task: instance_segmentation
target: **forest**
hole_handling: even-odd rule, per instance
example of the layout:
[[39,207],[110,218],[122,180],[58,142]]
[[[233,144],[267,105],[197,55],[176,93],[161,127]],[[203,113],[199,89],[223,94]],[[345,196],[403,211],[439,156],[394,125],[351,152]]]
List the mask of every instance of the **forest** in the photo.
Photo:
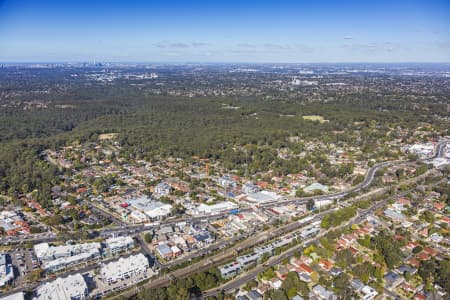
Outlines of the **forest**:
[[[289,137],[296,137],[302,141],[319,141],[327,144],[343,142],[360,147],[369,159],[377,151],[376,147],[396,136],[395,128],[411,131],[407,137],[411,137],[414,129],[423,123],[431,124],[436,132],[446,132],[446,124],[432,117],[433,110],[408,109],[407,100],[398,100],[391,103],[369,97],[371,101],[362,99],[321,103],[306,103],[289,100],[264,100],[244,98],[188,98],[164,96],[150,96],[133,87],[118,85],[109,87],[81,87],[65,92],[56,91],[46,95],[36,96],[38,102],[42,100],[45,105],[31,106],[25,102],[16,101],[15,105],[3,105],[0,109],[0,193],[15,197],[20,194],[37,190],[37,199],[44,204],[50,195],[52,186],[60,180],[63,172],[44,160],[42,154],[45,149],[53,149],[75,142],[96,141],[100,133],[118,133],[118,140],[123,150],[120,154],[124,160],[151,159],[156,155],[178,157],[189,160],[193,156],[220,160],[226,168],[252,174],[270,169],[281,175],[311,168],[311,164],[321,164],[325,174],[332,176],[344,176],[352,168],[333,169],[322,159],[324,152],[301,159],[284,160],[277,157],[276,149],[288,148],[295,153],[303,150],[303,143],[289,143]],[[302,119],[306,115],[320,115],[330,121],[323,123]]]

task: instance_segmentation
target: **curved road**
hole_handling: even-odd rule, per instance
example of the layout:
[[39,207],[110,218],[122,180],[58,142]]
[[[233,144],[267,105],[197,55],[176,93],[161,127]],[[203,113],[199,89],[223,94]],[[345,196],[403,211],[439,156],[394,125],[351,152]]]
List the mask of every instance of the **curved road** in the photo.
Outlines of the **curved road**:
[[[380,169],[390,165],[405,163],[404,159],[399,161],[390,161],[376,164],[368,171],[365,178],[362,182],[348,190],[342,192],[331,194],[316,196],[296,198],[288,199],[260,205],[259,208],[268,208],[280,205],[293,204],[291,203],[302,204],[307,203],[308,200],[324,200],[326,199],[333,200],[341,198],[353,192],[357,192],[369,186],[373,180],[376,172]],[[98,232],[102,235],[132,233],[151,229],[166,225],[173,225],[180,222],[191,222],[210,221],[222,218],[228,216],[229,212],[218,213],[218,214],[194,217],[173,219],[164,221],[159,225],[146,226],[142,224],[132,225],[122,225],[121,227],[107,228],[102,229]],[[8,237],[0,239],[0,244],[16,244],[30,242],[36,243],[45,242],[53,242],[63,239],[51,233],[42,233],[44,234],[30,235],[26,236]],[[241,208],[240,212],[249,212],[253,210],[250,208]]]

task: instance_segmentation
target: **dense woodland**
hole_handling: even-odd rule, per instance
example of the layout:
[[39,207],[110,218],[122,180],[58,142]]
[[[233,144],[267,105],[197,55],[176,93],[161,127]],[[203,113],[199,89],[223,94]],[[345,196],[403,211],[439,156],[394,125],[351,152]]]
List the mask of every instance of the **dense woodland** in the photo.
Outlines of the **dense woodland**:
[[[288,137],[297,137],[302,141],[321,141],[327,144],[343,142],[360,147],[368,158],[376,158],[373,153],[395,157],[396,153],[383,153],[383,143],[396,136],[396,129],[409,129],[409,138],[420,124],[428,123],[438,132],[449,132],[445,122],[433,116],[442,114],[444,107],[432,101],[424,102],[422,109],[408,104],[410,100],[400,96],[395,100],[371,94],[350,95],[344,99],[323,103],[308,103],[292,100],[265,100],[254,98],[187,98],[163,96],[151,96],[132,86],[119,84],[107,87],[85,85],[75,80],[72,87],[65,90],[50,88],[48,92],[33,94],[33,101],[28,101],[31,96],[26,93],[6,102],[0,109],[0,193],[14,196],[38,189],[37,199],[46,206],[51,186],[59,181],[62,172],[42,159],[42,151],[49,148],[53,149],[74,142],[95,141],[100,133],[116,132],[123,150],[120,155],[126,160],[143,159],[151,160],[155,155],[179,157],[189,159],[194,155],[203,158],[219,159],[228,168],[252,174],[270,169],[281,175],[310,169],[311,164],[320,164],[326,175],[333,176],[344,176],[349,170],[334,169],[328,166],[321,153],[301,159],[282,160],[277,157],[276,149],[287,147],[295,154],[303,150],[303,143],[290,143]],[[302,119],[306,115],[321,115],[330,122],[321,123]],[[56,77],[48,79],[51,83],[41,82],[41,86],[55,86]],[[3,83],[3,87],[12,88],[14,83]],[[228,105],[239,109],[226,109]],[[39,83],[31,81],[31,86]]]

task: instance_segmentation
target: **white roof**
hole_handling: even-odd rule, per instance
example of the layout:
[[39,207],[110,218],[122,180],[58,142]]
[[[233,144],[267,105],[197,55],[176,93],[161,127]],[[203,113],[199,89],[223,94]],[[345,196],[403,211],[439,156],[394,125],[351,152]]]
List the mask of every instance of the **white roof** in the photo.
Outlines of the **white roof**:
[[35,244],[33,247],[35,253],[38,258],[41,257],[43,257],[48,250],[49,246],[49,244],[47,243],[41,243],[39,244]]
[[324,185],[321,184],[316,182],[304,188],[304,191],[309,192],[315,191],[316,190],[320,190],[324,192],[328,192],[328,186]]
[[88,260],[93,257],[97,255],[99,253],[99,249],[93,248],[86,252],[84,252],[71,256],[65,257],[61,257],[53,260],[45,261],[42,265],[43,269],[48,270],[46,269],[51,269],[59,266],[63,266],[72,264],[76,264],[83,261]]
[[172,208],[172,205],[149,199],[146,197],[140,197],[142,198],[138,198],[128,201],[132,207],[144,213],[150,217],[151,218],[160,217],[169,214]]
[[197,211],[205,213],[218,212],[235,209],[239,207],[235,203],[228,201],[222,201],[224,202],[219,202],[213,205],[201,204],[197,207]]
[[130,217],[132,217],[140,221],[143,221],[148,220],[148,217],[143,213],[139,211],[133,211],[132,213],[131,211]]
[[334,204],[332,200],[328,200],[322,199],[324,200],[316,200],[318,199],[314,200],[314,206],[317,208],[322,208],[328,205]]
[[107,279],[112,279],[121,278],[122,274],[135,270],[145,271],[149,266],[147,258],[141,253],[130,256],[126,258],[121,257],[119,260],[103,265],[100,272],[102,278]]
[[19,293],[12,294],[8,296],[2,297],[1,300],[24,300],[24,296],[23,292],[19,292]]
[[101,248],[100,243],[96,242],[90,243],[83,243],[72,245],[51,246],[47,243],[43,243],[34,245],[34,250],[38,259],[45,260],[49,257],[58,256],[71,256],[71,253],[75,252],[76,253],[88,252],[92,252],[92,250],[97,250]]
[[32,299],[39,300],[70,300],[73,298],[79,297],[81,295],[87,295],[87,286],[82,275],[78,273],[79,274],[71,275],[65,278],[58,278],[51,282],[46,283],[38,287],[36,292],[37,296]]
[[261,203],[269,202],[277,200],[281,197],[274,192],[264,191],[260,191],[262,192],[252,193],[248,194],[247,199],[252,202],[256,202]]
[[181,252],[181,249],[180,248],[176,246],[173,246],[169,249],[171,249],[172,253],[176,253]]
[[111,249],[124,247],[131,244],[134,244],[134,242],[131,236],[118,236],[120,237],[116,237],[110,238],[105,240],[106,247]]
[[171,208],[172,210],[172,205],[168,204],[163,204],[159,206],[152,209],[145,210],[145,214],[149,216],[151,218],[162,217],[167,215],[170,214]]

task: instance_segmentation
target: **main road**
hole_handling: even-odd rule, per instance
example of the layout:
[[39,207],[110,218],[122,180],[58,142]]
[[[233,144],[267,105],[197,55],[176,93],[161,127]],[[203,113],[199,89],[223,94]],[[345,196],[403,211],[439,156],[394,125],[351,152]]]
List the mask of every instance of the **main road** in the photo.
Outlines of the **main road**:
[[[307,203],[308,200],[326,200],[324,199],[335,200],[344,197],[350,193],[356,193],[369,186],[372,182],[377,171],[385,167],[396,164],[401,164],[406,162],[406,160],[398,160],[394,161],[389,161],[376,164],[369,169],[363,181],[348,190],[332,194],[316,196],[296,198],[286,198],[280,201],[260,205],[260,208],[268,208],[280,205],[293,204],[291,203],[300,204]],[[50,233],[21,236],[11,237],[7,237],[0,239],[0,244],[16,244],[26,242],[31,242],[35,243],[44,242],[50,242],[60,240],[62,238]],[[123,234],[132,232],[143,231],[158,227],[160,225],[148,226],[140,224],[130,224],[117,227],[104,228],[100,230],[101,235],[118,234]],[[184,218],[170,219],[161,223],[160,226],[176,224],[180,222],[195,222],[216,220],[227,216],[229,212],[218,213],[218,214]],[[437,144],[433,158],[443,157],[445,148],[447,144],[447,140],[442,140]],[[241,208],[240,211],[244,212],[248,212],[252,210],[251,208]]]
[[223,292],[228,293],[232,292],[249,281],[255,279],[259,273],[270,267],[280,264],[283,260],[292,256],[298,251],[317,241],[329,231],[359,223],[369,214],[386,204],[387,200],[383,200],[373,205],[367,209],[358,211],[356,216],[339,226],[320,233],[316,236],[305,241],[295,246],[276,256],[270,258],[266,263],[258,265],[258,266],[251,270],[242,274],[219,287],[206,291],[202,294],[202,298],[213,296]]
[[[356,193],[369,186],[372,182],[377,171],[385,167],[395,164],[401,164],[407,162],[404,160],[398,160],[394,161],[391,161],[379,163],[371,167],[368,171],[363,181],[355,186],[345,191],[332,194],[306,197],[302,197],[286,198],[280,201],[262,204],[258,207],[264,209],[280,205],[295,204],[305,204],[310,200],[333,200],[342,198],[351,193]],[[113,234],[128,234],[153,229],[161,226],[174,225],[181,222],[189,222],[194,223],[204,221],[211,221],[223,218],[229,215],[229,212],[216,213],[217,214],[169,219],[159,224],[151,225],[150,226],[141,224],[124,224],[118,227],[114,227],[104,228],[99,231],[102,236],[105,236]],[[50,233],[45,233],[43,234],[29,235],[23,236],[7,237],[0,239],[0,243],[4,245],[11,244],[18,244],[30,242],[34,243],[51,242],[62,240],[62,238]],[[252,208],[240,208],[240,212],[249,212],[253,210]]]

